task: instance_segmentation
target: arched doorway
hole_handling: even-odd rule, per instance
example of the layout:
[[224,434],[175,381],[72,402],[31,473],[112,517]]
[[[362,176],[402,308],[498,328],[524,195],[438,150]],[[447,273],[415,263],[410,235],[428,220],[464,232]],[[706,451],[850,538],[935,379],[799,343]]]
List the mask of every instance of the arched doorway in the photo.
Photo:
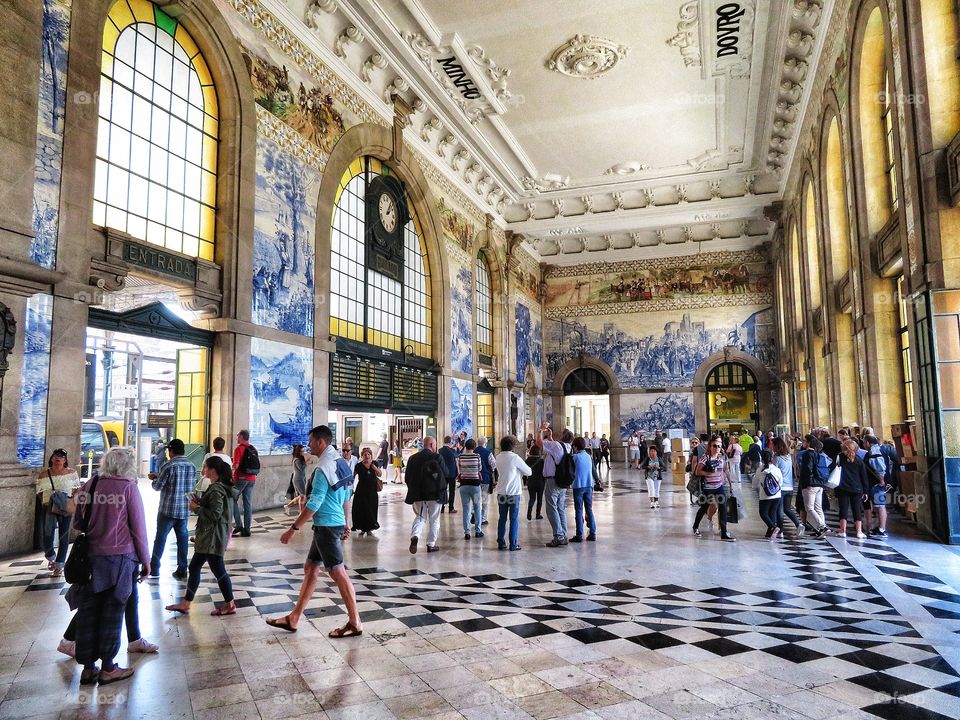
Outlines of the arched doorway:
[[729,433],[734,432],[741,433],[746,432],[752,435],[757,434],[759,417],[758,386],[756,378],[749,368],[741,362],[729,361],[715,366],[709,373],[705,382],[707,429],[709,434],[722,432]]
[[563,383],[564,408],[565,424],[577,435],[586,435],[594,432],[598,435],[605,434],[610,438],[610,411],[609,384],[603,373],[593,367],[583,367],[575,369],[567,375]]

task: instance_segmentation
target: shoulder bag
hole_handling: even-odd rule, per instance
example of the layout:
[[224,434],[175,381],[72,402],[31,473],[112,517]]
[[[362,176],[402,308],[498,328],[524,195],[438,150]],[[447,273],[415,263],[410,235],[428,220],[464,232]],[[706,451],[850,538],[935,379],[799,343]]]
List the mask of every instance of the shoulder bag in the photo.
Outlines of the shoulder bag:
[[68,583],[81,585],[89,583],[92,577],[92,569],[89,554],[88,539],[86,533],[94,501],[96,488],[100,475],[95,475],[91,487],[81,512],[80,522],[78,526],[79,534],[72,546],[64,567],[64,577]]
[[53,481],[52,476],[48,473],[47,477],[51,485],[52,494],[47,509],[51,514],[59,516],[72,516],[75,511],[75,502],[71,496],[64,491],[56,491]]

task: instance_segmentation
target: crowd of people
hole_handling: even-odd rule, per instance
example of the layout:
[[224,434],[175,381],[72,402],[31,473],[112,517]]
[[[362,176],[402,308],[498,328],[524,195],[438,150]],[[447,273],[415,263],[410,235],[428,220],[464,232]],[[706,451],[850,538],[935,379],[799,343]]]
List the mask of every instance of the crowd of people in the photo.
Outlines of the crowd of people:
[[[107,684],[131,677],[133,670],[115,664],[123,623],[127,625],[128,652],[158,652],[158,646],[141,637],[137,613],[137,583],[159,575],[167,537],[173,529],[177,542],[175,579],[186,583],[182,598],[165,610],[189,614],[205,565],[215,579],[223,599],[210,613],[217,616],[235,615],[237,608],[224,556],[234,538],[251,536],[252,488],[260,471],[259,455],[243,429],[231,454],[225,453],[225,440],[217,437],[202,463],[199,478],[181,440],[173,438],[158,457],[149,481],[159,493],[156,533],[150,548],[135,458],[130,448],[113,448],[105,455],[97,473],[82,486],[63,449],[55,450],[36,484],[45,511],[44,550],[53,577],[65,573],[71,585],[65,597],[75,613],[57,649],[83,665],[80,684]],[[604,490],[600,469],[605,460],[609,470],[610,445],[605,436],[576,436],[568,428],[557,433],[546,422],[522,444],[510,436],[501,438],[494,453],[485,437],[446,436],[438,449],[436,437],[422,437],[405,466],[406,503],[413,511],[409,551],[417,554],[424,531],[427,554],[440,550],[440,516],[461,513],[463,542],[483,541],[492,497],[497,505],[497,549],[518,552],[525,487],[527,522],[547,518],[552,536],[546,547],[558,548],[599,538],[592,493]],[[759,515],[770,540],[784,537],[786,520],[794,527],[794,537],[845,534],[852,519],[856,538],[886,537],[887,495],[896,489],[899,461],[891,444],[882,443],[869,427],[855,434],[843,429],[835,437],[824,427],[804,437],[720,435],[690,438],[687,489],[697,509],[692,533],[699,538],[701,521],[718,519],[721,540],[735,541],[728,527],[738,485],[749,481],[758,498]],[[319,426],[310,431],[307,448],[295,445],[291,454],[290,503],[297,515],[279,540],[285,544],[309,524],[313,534],[298,599],[289,614],[266,620],[273,628],[296,633],[323,570],[339,588],[348,621],[328,634],[331,638],[353,637],[363,633],[354,590],[344,563],[342,542],[354,532],[367,536],[379,529],[378,506],[387,466],[393,459],[385,438],[376,457],[373,448],[358,449],[349,437],[338,450],[329,427]],[[670,439],[659,435],[650,442],[636,435],[626,440],[628,467],[642,471],[652,511],[660,510],[661,483],[669,468]],[[80,553],[67,554],[70,524],[86,538],[71,578],[70,564]],[[824,513],[830,494],[839,506],[838,530],[829,529]],[[568,493],[574,507],[573,529],[569,527]],[[196,514],[194,536],[188,536],[188,518]]]

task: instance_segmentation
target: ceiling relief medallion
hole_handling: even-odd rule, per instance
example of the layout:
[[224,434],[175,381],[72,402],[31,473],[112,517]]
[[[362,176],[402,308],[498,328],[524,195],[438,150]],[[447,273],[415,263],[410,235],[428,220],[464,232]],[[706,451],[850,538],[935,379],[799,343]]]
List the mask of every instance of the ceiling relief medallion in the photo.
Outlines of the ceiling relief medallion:
[[589,35],[578,34],[556,49],[546,64],[547,69],[575,78],[586,79],[596,79],[609,71],[622,60],[628,51],[627,47],[601,37]]
[[617,164],[605,170],[603,174],[608,175],[628,176],[637,173],[651,169],[649,164],[633,160]]
[[500,67],[477,45],[465,45],[456,33],[445,35],[435,44],[419,32],[406,32],[403,37],[425,67],[457,105],[472,124],[476,124],[486,116],[504,114],[513,96],[506,86],[510,70]]

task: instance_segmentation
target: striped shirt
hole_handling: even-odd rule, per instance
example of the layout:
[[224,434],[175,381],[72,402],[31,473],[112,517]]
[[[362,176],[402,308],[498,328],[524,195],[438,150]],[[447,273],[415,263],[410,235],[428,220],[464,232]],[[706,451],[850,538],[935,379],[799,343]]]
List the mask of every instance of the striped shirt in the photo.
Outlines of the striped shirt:
[[462,485],[472,486],[481,484],[481,458],[476,452],[466,451],[457,458],[457,465],[459,478]]

